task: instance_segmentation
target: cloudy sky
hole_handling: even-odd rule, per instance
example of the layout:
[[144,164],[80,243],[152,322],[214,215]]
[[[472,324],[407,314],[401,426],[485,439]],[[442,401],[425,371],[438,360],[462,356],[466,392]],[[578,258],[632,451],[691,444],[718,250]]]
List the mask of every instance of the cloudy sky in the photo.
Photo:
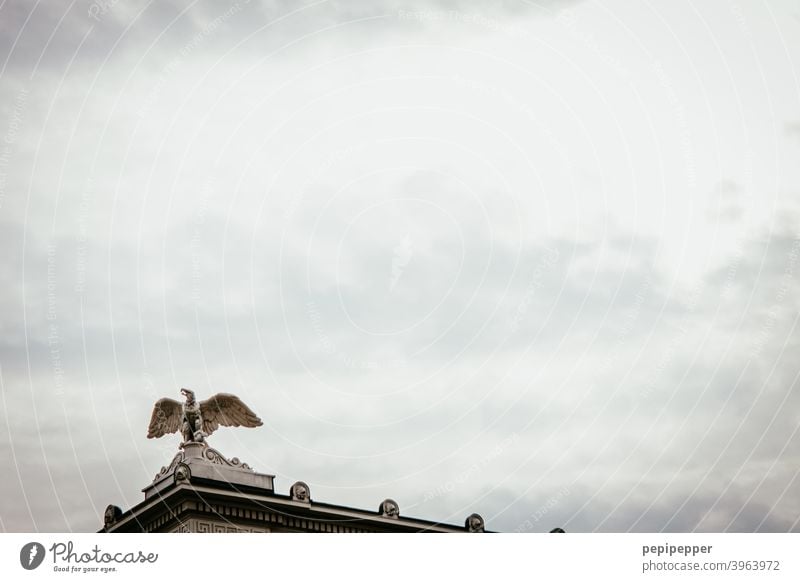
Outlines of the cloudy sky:
[[492,530],[515,531],[800,531],[800,283],[800,9],[795,2],[458,1],[230,0],[215,1],[74,0],[71,4],[6,0],[0,4],[0,445],[0,531],[94,531],[108,503],[127,508],[142,500],[141,490],[175,453],[180,437],[144,438],[153,401],[188,386],[202,398],[219,391],[238,393],[265,421],[260,429],[221,429],[210,444],[275,477],[279,492],[304,479],[317,500],[371,509],[390,496],[404,515],[458,523],[475,510]]

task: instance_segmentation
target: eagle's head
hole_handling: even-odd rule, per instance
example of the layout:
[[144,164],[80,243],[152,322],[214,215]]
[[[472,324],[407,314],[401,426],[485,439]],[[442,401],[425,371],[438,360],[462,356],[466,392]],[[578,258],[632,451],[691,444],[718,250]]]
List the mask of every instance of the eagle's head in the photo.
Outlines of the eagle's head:
[[181,388],[180,392],[186,399],[186,403],[189,404],[193,404],[195,401],[195,396],[193,391],[189,389],[185,388]]

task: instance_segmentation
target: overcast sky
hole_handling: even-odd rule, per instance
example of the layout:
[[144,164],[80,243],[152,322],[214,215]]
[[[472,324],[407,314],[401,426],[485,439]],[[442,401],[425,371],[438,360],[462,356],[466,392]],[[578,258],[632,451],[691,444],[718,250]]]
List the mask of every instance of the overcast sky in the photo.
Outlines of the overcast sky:
[[201,399],[220,391],[236,393],[265,420],[259,429],[220,429],[210,444],[275,477],[279,493],[303,479],[316,500],[375,510],[385,497],[396,499],[403,515],[457,523],[477,511],[495,531],[800,531],[800,284],[800,8],[791,0],[742,2],[414,1],[74,1],[70,4],[6,0],[0,4],[0,430],[0,531],[94,531],[110,502],[126,509],[144,499],[141,490],[175,453],[181,437],[144,438],[154,400],[190,386]]

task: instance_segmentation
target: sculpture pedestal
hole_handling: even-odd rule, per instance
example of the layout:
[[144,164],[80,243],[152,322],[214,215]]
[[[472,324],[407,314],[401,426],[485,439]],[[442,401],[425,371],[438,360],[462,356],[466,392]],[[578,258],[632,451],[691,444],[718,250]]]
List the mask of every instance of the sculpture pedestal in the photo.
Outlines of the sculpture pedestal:
[[258,473],[237,458],[228,459],[215,449],[203,443],[186,443],[168,466],[162,468],[151,484],[143,489],[146,500],[176,485],[207,484],[213,482],[217,487],[221,484],[234,489],[255,489],[262,493],[274,492],[274,476]]

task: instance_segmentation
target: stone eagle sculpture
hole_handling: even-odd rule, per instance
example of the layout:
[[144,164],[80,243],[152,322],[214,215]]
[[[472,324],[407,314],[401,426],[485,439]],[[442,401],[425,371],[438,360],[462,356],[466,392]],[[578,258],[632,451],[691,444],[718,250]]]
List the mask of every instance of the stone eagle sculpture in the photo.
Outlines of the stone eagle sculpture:
[[146,438],[157,438],[180,430],[183,436],[181,446],[190,442],[204,443],[206,437],[213,433],[219,426],[246,427],[257,427],[263,424],[259,417],[235,395],[226,393],[219,393],[203,401],[198,402],[193,391],[185,388],[180,390],[185,399],[184,404],[170,398],[162,398],[155,403]]

